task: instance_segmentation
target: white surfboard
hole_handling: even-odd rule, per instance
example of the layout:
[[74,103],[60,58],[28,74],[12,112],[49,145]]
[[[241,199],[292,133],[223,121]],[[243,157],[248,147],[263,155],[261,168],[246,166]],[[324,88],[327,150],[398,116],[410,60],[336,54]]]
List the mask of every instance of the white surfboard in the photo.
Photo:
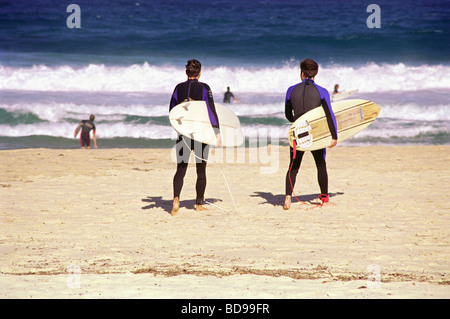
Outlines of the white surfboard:
[[358,89],[354,89],[356,90],[344,91],[333,95],[332,94],[330,98],[331,102],[333,102],[341,100],[349,97],[357,93],[358,91]]
[[[187,101],[177,105],[169,112],[169,120],[174,129],[180,134],[202,143],[212,145],[216,145],[216,136],[209,117],[207,106],[205,101]],[[222,146],[227,147],[233,147],[240,146],[244,141],[243,135],[240,122],[237,116],[228,108],[220,104],[215,103],[216,112],[219,120],[219,124],[222,141]]]
[[[294,122],[288,132],[289,142],[292,148],[295,139],[297,150],[310,151],[325,148],[330,144],[332,138],[328,127],[328,123],[326,117],[323,107],[319,106],[304,114]],[[380,111],[380,107],[376,104],[370,101],[359,99],[350,99],[332,103],[332,109],[336,119],[338,135],[338,142],[346,140],[369,126],[377,117]]]

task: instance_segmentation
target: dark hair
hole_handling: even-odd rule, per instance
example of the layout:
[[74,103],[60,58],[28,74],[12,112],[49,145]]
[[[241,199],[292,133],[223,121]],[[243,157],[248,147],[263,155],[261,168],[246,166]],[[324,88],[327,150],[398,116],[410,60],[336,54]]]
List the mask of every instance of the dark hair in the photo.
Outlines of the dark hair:
[[304,76],[308,78],[312,78],[316,76],[318,72],[319,67],[317,63],[314,60],[307,58],[300,63],[300,68],[302,73],[303,71]]
[[94,121],[95,119],[95,115],[90,115],[90,121]]
[[186,73],[188,77],[196,77],[200,74],[201,70],[201,64],[198,60],[194,59],[190,59],[192,60],[188,60],[186,66]]

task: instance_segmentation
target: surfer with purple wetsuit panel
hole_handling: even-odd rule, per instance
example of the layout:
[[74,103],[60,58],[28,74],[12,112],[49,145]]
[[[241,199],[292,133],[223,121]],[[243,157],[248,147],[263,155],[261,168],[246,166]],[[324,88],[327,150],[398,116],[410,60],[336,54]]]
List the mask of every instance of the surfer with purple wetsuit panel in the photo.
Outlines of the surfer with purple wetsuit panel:
[[[290,87],[287,92],[285,102],[285,116],[291,122],[295,122],[300,116],[317,107],[322,106],[325,112],[329,129],[332,137],[332,140],[329,146],[330,148],[336,146],[338,137],[337,130],[336,119],[331,107],[330,97],[328,91],[314,82],[314,78],[318,72],[318,65],[314,60],[308,59],[304,59],[300,64],[302,82]],[[294,150],[291,146],[290,151],[290,167],[286,175],[285,198],[284,210],[289,209],[291,204],[291,198],[297,174],[305,151]],[[326,149],[320,149],[311,152],[314,158],[318,174],[318,181],[321,192],[319,197],[323,204],[329,201],[328,192],[328,178],[325,157],[326,159]]]
[[[204,195],[206,187],[206,167],[209,150],[209,145],[193,140],[185,136],[179,135],[176,143],[177,169],[173,179],[173,191],[174,195],[173,208],[170,215],[177,215],[180,204],[179,199],[188,165],[191,150],[194,150],[197,176],[196,187],[196,211],[206,210],[202,205],[204,200]],[[188,100],[205,101],[208,109],[208,113],[210,121],[216,135],[216,147],[221,146],[221,140],[218,117],[216,111],[212,93],[210,88],[207,84],[198,81],[201,74],[201,63],[197,60],[189,60],[186,65],[186,72],[188,80],[177,85],[170,100],[169,111],[177,105]]]

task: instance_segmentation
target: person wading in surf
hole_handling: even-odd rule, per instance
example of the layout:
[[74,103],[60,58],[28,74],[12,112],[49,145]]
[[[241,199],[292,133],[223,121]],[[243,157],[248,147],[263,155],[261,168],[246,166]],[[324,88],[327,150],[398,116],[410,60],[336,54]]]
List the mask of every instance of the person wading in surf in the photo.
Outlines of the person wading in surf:
[[227,90],[224,94],[223,103],[231,103],[231,98],[233,98],[238,104],[239,102],[239,101],[230,90],[230,88],[228,85]]
[[[313,59],[304,59],[300,64],[302,82],[290,87],[287,92],[285,102],[285,116],[290,122],[294,122],[301,116],[307,112],[317,107],[323,107],[326,115],[328,125],[332,138],[329,148],[336,146],[338,138],[336,120],[331,107],[330,97],[328,91],[314,82],[314,79],[318,72],[318,65]],[[290,151],[290,164],[289,169],[286,175],[285,197],[284,210],[288,210],[291,205],[291,198],[297,174],[305,151],[294,150],[291,146]],[[326,148],[313,151],[311,151],[316,164],[318,175],[318,180],[321,192],[319,198],[323,204],[329,201],[328,190],[328,178],[325,157],[326,159]]]
[[94,148],[97,148],[96,132],[96,128],[94,123],[95,117],[95,115],[90,115],[90,116],[89,120],[84,120],[80,122],[74,132],[74,138],[76,138],[76,136],[81,129],[80,138],[80,142],[81,148],[90,148],[91,143],[90,134],[91,129],[93,133]]
[[[179,198],[183,186],[183,182],[187,169],[191,150],[194,150],[197,176],[196,187],[196,211],[206,210],[203,206],[204,196],[206,185],[206,168],[209,149],[209,145],[195,141],[185,136],[179,135],[176,143],[177,169],[173,179],[173,189],[174,197],[171,215],[175,215],[179,212],[180,204]],[[212,93],[209,85],[198,81],[201,75],[201,63],[197,60],[188,60],[186,66],[186,72],[188,80],[178,84],[175,88],[170,101],[169,112],[177,105],[185,101],[192,100],[205,101],[210,117],[211,124],[214,129],[216,136],[216,147],[221,147],[221,138],[218,119]]]

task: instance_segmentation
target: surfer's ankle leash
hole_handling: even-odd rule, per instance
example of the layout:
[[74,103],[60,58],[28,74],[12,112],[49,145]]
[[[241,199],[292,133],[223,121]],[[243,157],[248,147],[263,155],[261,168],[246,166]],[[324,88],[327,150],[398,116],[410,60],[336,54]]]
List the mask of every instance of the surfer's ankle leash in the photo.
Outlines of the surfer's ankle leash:
[[[236,205],[232,194],[228,183],[226,178],[220,167],[216,166],[219,170],[223,177],[229,193],[232,201],[233,203],[233,207],[232,209],[228,209],[224,208],[212,203],[205,200],[203,201],[208,204],[216,207],[226,212],[230,212],[235,209]],[[210,162],[207,160],[199,157],[193,152],[194,157],[202,161],[204,161],[207,163],[215,164],[212,162]],[[181,138],[188,149],[189,149],[190,153],[192,153],[192,150],[186,142],[184,138],[185,137],[181,135]]]
[[[296,157],[296,141],[294,138],[293,143],[293,151],[292,162],[290,166],[288,175],[292,191],[292,193],[294,197],[299,203],[303,205],[304,203],[305,205],[308,204],[304,202],[299,200],[296,196],[294,191],[294,187],[291,178],[291,171],[293,164],[294,161]],[[322,203],[317,205],[321,207],[326,203],[329,202],[329,195],[325,194],[320,194],[319,197],[318,197],[321,202]]]

